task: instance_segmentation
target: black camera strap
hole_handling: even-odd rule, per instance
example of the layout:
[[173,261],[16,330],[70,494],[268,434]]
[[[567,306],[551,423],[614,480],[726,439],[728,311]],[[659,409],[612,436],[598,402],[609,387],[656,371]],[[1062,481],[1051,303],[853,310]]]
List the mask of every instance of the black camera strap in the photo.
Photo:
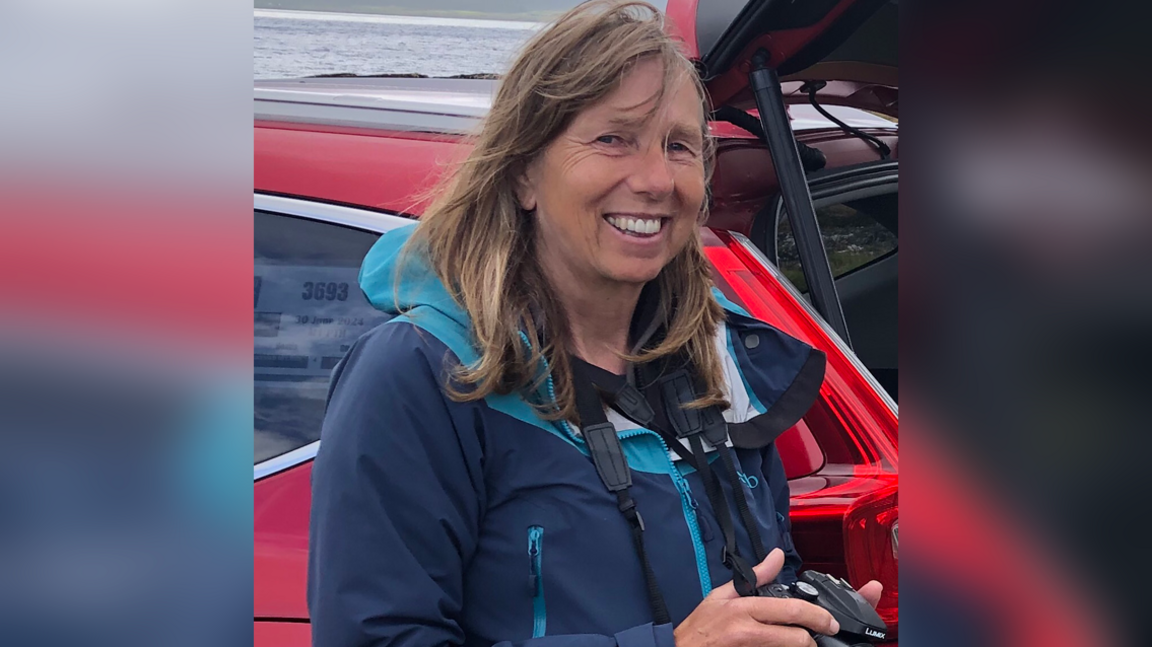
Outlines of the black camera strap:
[[[722,444],[718,449],[721,459],[724,463],[735,494],[736,505],[750,538],[757,563],[761,562],[767,555],[755,520],[740,482],[738,471],[735,465],[734,451],[726,444]],[[753,577],[753,589],[755,589],[755,578]]]
[[670,426],[675,430],[674,434],[657,426],[652,426],[674,450],[684,447],[680,439],[687,439],[694,460],[688,461],[700,474],[725,542],[721,557],[723,562],[733,573],[733,585],[741,596],[755,595],[757,581],[752,565],[738,551],[733,518],[716,473],[709,462],[703,444],[704,439],[715,448],[725,467],[739,514],[751,541],[757,564],[763,560],[766,555],[755,518],[752,514],[742,487],[731,448],[727,444],[728,439],[727,424],[716,406],[693,410],[684,405],[697,399],[697,389],[702,385],[685,368],[670,372],[661,370],[651,382],[659,388]]
[[[670,448],[700,473],[724,540],[720,561],[733,572],[734,587],[742,596],[755,595],[757,581],[752,565],[738,550],[733,517],[727,500],[720,485],[719,476],[709,462],[701,439],[706,439],[718,452],[732,487],[738,512],[750,538],[757,563],[766,557],[760,534],[741,485],[732,450],[727,444],[727,425],[717,407],[690,410],[682,405],[696,399],[694,381],[687,371],[680,369],[667,374],[661,367],[649,385],[658,388],[667,419],[657,422],[655,414],[642,394],[624,379],[574,357],[572,361],[578,413],[584,426],[593,421],[591,432],[599,437],[588,444],[620,444],[602,409],[604,400],[627,419],[659,434]],[[610,450],[593,452],[593,459],[607,486],[604,472],[620,473],[622,465],[624,477],[613,476],[617,482],[630,479],[621,448],[618,461]],[[646,557],[640,553],[646,572],[651,570]],[[649,578],[650,598],[654,587],[654,579]],[[665,428],[666,423],[676,429],[675,434]],[[600,438],[610,430],[611,439]],[[638,552],[643,550],[641,541],[637,540]],[[687,440],[690,449],[685,447],[681,439]],[[599,462],[596,458],[598,453],[604,457]],[[609,484],[609,491],[618,492]]]
[[699,434],[694,434],[688,438],[690,444],[700,466],[699,468],[708,498],[711,503],[724,540],[721,556],[722,563],[733,572],[733,583],[739,595],[750,595],[748,591],[755,590],[756,578],[751,565],[739,553],[737,545],[733,519],[717,478],[708,461]]
[[[713,417],[714,408],[698,410],[684,408],[682,404],[696,399],[687,372],[680,371],[662,379],[661,386],[669,420],[676,431],[675,443],[679,445],[682,438],[687,439],[705,487],[706,494],[713,508],[725,542],[721,555],[722,563],[732,571],[734,587],[741,596],[751,595],[756,588],[756,577],[751,564],[739,553],[733,519],[727,499],[724,495],[718,476],[709,461],[703,443],[705,438],[720,452],[727,439],[726,429],[722,417],[717,421]],[[744,515],[743,520],[750,535],[758,534],[754,525],[749,524],[749,517]],[[743,494],[738,480],[732,485],[736,493]]]
[[630,526],[636,551],[642,566],[654,621],[657,625],[672,622],[648,558],[644,541],[644,521],[629,491],[631,484],[630,471],[614,426],[608,421],[603,408],[603,400],[590,374],[590,366],[573,357],[572,367],[577,409],[580,419],[581,431],[598,473],[608,490],[617,496],[619,510],[624,515]]

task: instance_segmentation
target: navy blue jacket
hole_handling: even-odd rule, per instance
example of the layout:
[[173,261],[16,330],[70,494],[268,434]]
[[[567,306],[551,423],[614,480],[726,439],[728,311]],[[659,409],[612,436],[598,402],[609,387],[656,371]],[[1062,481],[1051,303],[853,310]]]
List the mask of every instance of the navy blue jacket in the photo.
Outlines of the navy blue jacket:
[[[615,496],[606,490],[578,432],[562,422],[545,421],[518,395],[492,395],[479,402],[454,402],[443,390],[451,366],[478,358],[469,341],[469,321],[420,257],[406,256],[402,280],[396,282],[397,253],[412,231],[407,228],[387,233],[367,255],[361,273],[361,287],[374,305],[398,316],[359,339],[335,374],[314,471],[307,594],[315,646],[385,645],[399,647],[522,645],[529,647],[673,647],[672,629],[714,588],[733,579],[720,560],[723,540],[699,474],[672,454],[661,437],[611,412],[633,476],[632,494],[645,520],[647,553],[674,624],[654,625],[641,566]],[[744,314],[720,295],[728,316],[716,342],[723,349],[731,408],[723,413],[728,422],[771,437],[795,423],[813,402],[823,374],[823,354]],[[787,558],[780,580],[793,581],[800,563],[789,534],[787,481],[776,447],[734,448],[742,471],[741,481],[766,548],[783,547]],[[738,518],[734,522],[741,555],[753,555],[749,537]],[[726,478],[722,480],[729,502],[733,496]],[[534,397],[549,397],[546,383]]]

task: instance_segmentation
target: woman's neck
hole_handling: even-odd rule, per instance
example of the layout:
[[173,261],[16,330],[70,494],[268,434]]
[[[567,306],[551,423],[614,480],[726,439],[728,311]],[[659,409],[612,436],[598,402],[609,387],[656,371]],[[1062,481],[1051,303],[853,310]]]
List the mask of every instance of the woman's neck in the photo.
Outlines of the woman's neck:
[[628,351],[629,328],[641,289],[637,288],[628,292],[567,295],[560,295],[561,301],[568,316],[568,324],[573,352],[586,361],[605,370],[619,374],[624,372],[627,364],[619,355]]
[[627,363],[618,356],[629,351],[628,344],[630,326],[643,286],[626,283],[602,281],[596,282],[581,280],[565,270],[546,272],[549,281],[566,313],[573,353],[589,363],[614,373],[624,373]]

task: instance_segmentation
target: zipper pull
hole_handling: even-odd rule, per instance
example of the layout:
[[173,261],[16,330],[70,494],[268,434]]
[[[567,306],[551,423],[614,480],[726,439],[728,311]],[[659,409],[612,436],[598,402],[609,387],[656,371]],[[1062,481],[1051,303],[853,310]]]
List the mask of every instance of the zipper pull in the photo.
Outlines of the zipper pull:
[[529,581],[531,590],[534,596],[539,591],[540,579],[540,566],[539,562],[540,546],[540,541],[542,533],[542,528],[538,527],[533,527],[529,529],[529,540],[528,551],[530,567],[530,574]]
[[687,502],[694,511],[698,508],[697,503],[691,493],[686,479],[681,474],[678,478],[674,478],[674,483],[676,488],[685,502]]
[[707,518],[707,515],[699,513],[696,509],[697,505],[693,498],[692,503],[693,508],[696,512],[697,523],[700,530],[701,538],[704,542],[709,542],[713,539],[713,535],[710,523]]
[[698,512],[698,503],[688,487],[687,481],[685,479],[683,489],[681,490],[686,500],[696,516],[697,524],[700,531],[701,539],[706,542],[710,542],[713,537],[712,531],[709,523],[705,515]]

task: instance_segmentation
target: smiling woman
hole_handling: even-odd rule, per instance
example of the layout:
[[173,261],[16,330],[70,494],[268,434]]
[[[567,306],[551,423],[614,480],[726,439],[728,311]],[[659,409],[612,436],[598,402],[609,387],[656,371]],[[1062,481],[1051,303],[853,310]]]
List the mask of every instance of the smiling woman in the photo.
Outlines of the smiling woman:
[[[595,241],[604,254],[585,252],[585,260],[598,260],[607,266],[599,272],[605,279],[638,283],[654,279],[667,263],[684,248],[703,210],[704,180],[702,118],[699,95],[684,77],[679,78],[665,105],[660,105],[662,62],[644,59],[625,75],[617,89],[602,101],[576,116],[570,125],[529,168],[519,201],[529,211],[539,208],[540,238],[547,260],[555,251],[566,256],[565,260],[580,263],[570,251],[565,255],[565,241],[581,227],[596,231]],[[601,240],[601,218],[625,235],[621,238],[609,236]]]
[[[535,251],[541,270],[566,313],[596,313],[593,319],[569,314],[574,352],[584,359],[615,372],[623,372],[624,360],[616,351],[624,348],[631,312],[642,285],[653,280],[688,247],[702,221],[705,194],[704,123],[700,94],[683,71],[673,78],[671,88],[663,87],[665,62],[651,58],[637,61],[608,96],[574,116],[570,124],[528,165],[518,189],[518,200],[535,222]],[[601,324],[617,338],[600,347],[588,344],[597,332],[584,329],[587,324]]]
[[[446,179],[417,226],[388,231],[370,249],[361,268],[360,287],[374,306],[395,317],[358,340],[335,373],[314,469],[308,587],[315,645],[527,645],[531,647],[682,647],[811,644],[810,632],[835,634],[839,627],[827,611],[806,601],[756,597],[757,586],[795,582],[800,561],[789,533],[787,480],[774,440],[811,408],[823,378],[824,354],[749,316],[714,293],[700,234],[713,158],[704,92],[690,62],[663,29],[662,15],[647,3],[593,3],[580,6],[534,37],[506,75],[468,157]],[[860,589],[875,605],[879,584]]]
[[[651,361],[687,349],[696,360],[704,386],[701,405],[723,402],[719,359],[713,339],[723,314],[709,292],[708,267],[695,232],[706,216],[704,195],[714,153],[707,133],[705,95],[692,66],[662,29],[661,15],[640,2],[602,13],[595,4],[563,19],[530,41],[500,86],[474,150],[423,217],[408,249],[424,248],[437,275],[469,313],[481,358],[477,366],[461,367],[456,377],[471,388],[464,399],[481,399],[494,392],[516,390],[535,378],[542,362],[548,362],[556,399],[536,407],[546,419],[574,419],[575,403],[569,359],[570,352],[609,370],[622,370],[629,325],[642,285],[657,278],[662,293],[677,295],[684,307],[668,313],[668,330],[663,342],[642,350],[638,361]],[[657,226],[657,235],[635,236]],[[624,226],[624,232],[610,224],[608,216]]]

